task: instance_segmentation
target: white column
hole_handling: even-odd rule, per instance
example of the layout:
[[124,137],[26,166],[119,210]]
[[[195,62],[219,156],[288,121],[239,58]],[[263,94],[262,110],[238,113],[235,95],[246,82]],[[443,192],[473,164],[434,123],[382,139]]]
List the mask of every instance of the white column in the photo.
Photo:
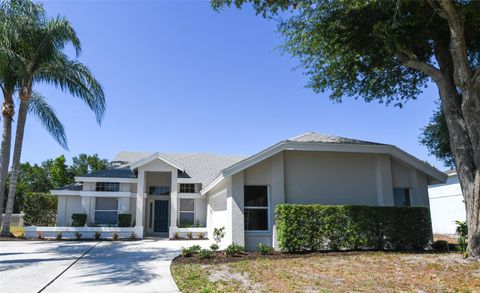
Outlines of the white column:
[[128,197],[121,197],[119,198],[118,199],[118,210],[119,214],[130,213],[130,198]]
[[136,207],[135,231],[137,237],[142,238],[143,238],[144,230],[143,226],[144,212],[144,202],[145,180],[145,171],[139,169],[138,172],[137,190]]
[[66,196],[57,196],[58,200],[57,211],[57,217],[56,222],[57,226],[67,226],[67,222],[71,220],[72,219],[66,219]]
[[244,192],[244,172],[242,171],[232,176],[231,181],[231,186],[228,186],[227,193],[227,218],[229,222],[227,227],[226,234],[230,236],[227,239],[231,242],[227,244],[235,243],[244,246],[245,244],[244,216],[243,212]]
[[285,203],[285,193],[284,158],[284,153],[282,152],[271,158],[271,182],[269,198],[269,227],[272,231],[272,246],[275,250],[279,251],[279,246],[277,237],[277,233],[274,221],[274,217],[275,207],[279,204]]
[[418,198],[419,194],[418,189],[418,177],[416,169],[412,169],[411,171],[410,169],[410,182],[411,186],[410,191],[410,205],[413,206],[418,206],[419,203]]
[[81,199],[82,213],[86,214],[87,215],[87,219],[86,223],[89,225],[93,223],[94,221],[94,217],[93,213],[90,212],[91,200],[91,198],[87,196],[82,196]]
[[171,183],[170,190],[171,188],[170,203],[170,218],[169,237],[171,238],[173,237],[178,228],[177,224],[178,204],[177,182],[177,169],[175,169],[171,174]]

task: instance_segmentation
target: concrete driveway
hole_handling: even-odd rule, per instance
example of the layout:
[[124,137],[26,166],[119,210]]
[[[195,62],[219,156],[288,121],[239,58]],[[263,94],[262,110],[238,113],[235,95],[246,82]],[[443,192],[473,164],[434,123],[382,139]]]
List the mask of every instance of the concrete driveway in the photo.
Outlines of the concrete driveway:
[[209,245],[209,241],[176,241],[148,239],[142,241],[122,242],[66,242],[44,241],[0,241],[0,286],[3,292],[87,292],[179,292],[170,274],[170,264],[173,258],[179,254],[182,247],[198,244],[205,248]]

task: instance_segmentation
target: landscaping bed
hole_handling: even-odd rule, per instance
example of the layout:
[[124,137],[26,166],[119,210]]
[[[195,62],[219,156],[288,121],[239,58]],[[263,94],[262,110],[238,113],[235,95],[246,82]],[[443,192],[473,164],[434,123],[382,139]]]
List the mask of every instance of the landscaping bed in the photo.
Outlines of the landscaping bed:
[[197,256],[175,258],[171,268],[172,274],[181,292],[314,292],[318,291],[337,292],[365,291],[369,292],[402,291],[442,292],[447,291],[475,292],[480,286],[480,262],[463,258],[459,253],[436,253],[355,251],[343,252],[318,252],[302,254],[275,253],[263,255],[257,252],[248,252],[236,257],[227,257],[223,251],[212,252],[211,257],[202,259]]

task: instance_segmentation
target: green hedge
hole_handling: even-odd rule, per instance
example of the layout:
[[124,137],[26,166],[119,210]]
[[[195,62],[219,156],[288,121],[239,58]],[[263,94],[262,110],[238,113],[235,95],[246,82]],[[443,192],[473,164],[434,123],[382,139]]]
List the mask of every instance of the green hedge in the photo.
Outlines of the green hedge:
[[74,227],[81,227],[85,226],[87,218],[87,214],[79,213],[73,213],[71,217],[72,221],[71,225]]
[[54,226],[56,221],[57,205],[57,197],[49,194],[43,193],[25,193],[23,200],[23,211],[25,214],[24,219],[26,225],[43,226]]
[[131,225],[132,215],[127,213],[123,213],[125,214],[119,214],[118,217],[118,226],[121,227],[130,227]]
[[363,206],[340,206],[280,204],[275,208],[275,221],[280,249],[284,251],[291,252],[323,250],[358,249],[418,250],[424,248],[432,238],[430,215],[428,208],[424,207],[385,207]]

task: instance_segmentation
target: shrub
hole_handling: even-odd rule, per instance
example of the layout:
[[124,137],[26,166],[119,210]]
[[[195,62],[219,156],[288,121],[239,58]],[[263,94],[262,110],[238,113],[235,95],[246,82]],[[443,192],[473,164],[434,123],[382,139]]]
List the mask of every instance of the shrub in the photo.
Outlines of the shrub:
[[175,232],[173,236],[174,239],[180,239],[180,233],[179,232]]
[[25,238],[25,233],[24,232],[20,232],[22,233],[18,234],[17,238],[21,239],[25,239],[26,237]]
[[133,240],[137,239],[137,234],[136,236],[135,232],[132,231],[130,237],[129,235],[129,239]]
[[222,228],[214,228],[213,234],[213,238],[214,240],[217,244],[221,242],[225,235],[225,227],[220,227]]
[[449,250],[449,245],[448,241],[444,240],[437,240],[433,242],[432,247],[435,251],[442,252],[448,252]]
[[37,232],[37,239],[39,240],[43,240],[44,238],[43,232],[39,232],[41,231]]
[[456,225],[457,225],[456,229],[456,233],[461,237],[467,238],[468,233],[468,229],[466,221],[455,221]]
[[204,239],[205,237],[205,233],[203,232],[199,232],[198,235],[199,240],[200,239]]
[[228,256],[236,256],[241,255],[245,253],[245,248],[242,246],[235,243],[231,243],[225,250],[225,254]]
[[192,232],[188,232],[187,235],[187,236],[189,239],[193,239],[193,235]]
[[94,233],[94,239],[96,240],[100,240],[101,239],[101,235],[102,233],[97,231],[97,232]]
[[70,224],[74,227],[81,227],[85,226],[87,218],[87,214],[78,213],[74,213],[71,218],[72,220],[72,224]]
[[115,240],[115,241],[119,239],[119,233],[117,232],[113,232],[112,235],[112,239]]
[[57,197],[49,194],[43,193],[26,193],[24,196],[22,210],[25,214],[24,219],[26,225],[43,226],[55,226],[57,207]]
[[182,253],[180,254],[184,257],[191,257],[193,254],[192,250],[190,249],[192,248],[182,248]]
[[196,254],[197,253],[202,249],[201,246],[198,245],[194,245],[190,247],[190,248],[192,252],[192,253]]
[[391,249],[400,250],[411,249],[415,250],[423,248],[430,240],[432,235],[429,211],[423,207],[391,207],[304,205],[281,204],[276,206],[275,215],[275,222],[277,229],[279,245],[282,250],[287,252],[312,251],[326,249],[332,250],[365,248],[370,249]]
[[468,257],[467,244],[466,238],[462,236],[458,238],[458,251],[466,258]]
[[62,232],[58,232],[56,236],[56,240],[62,240],[63,234]]
[[257,246],[258,253],[259,251],[261,255],[273,254],[273,248],[269,246],[262,243],[259,243]]
[[213,243],[210,247],[211,250],[213,251],[217,251],[219,249],[219,245],[215,243]]
[[207,249],[201,249],[198,253],[199,258],[202,259],[206,259],[211,258],[212,254],[212,251]]
[[75,236],[76,240],[80,240],[82,236],[83,235],[79,232],[75,232]]
[[123,213],[125,214],[119,214],[118,217],[118,226],[121,227],[130,227],[131,225],[132,215],[128,213]]

